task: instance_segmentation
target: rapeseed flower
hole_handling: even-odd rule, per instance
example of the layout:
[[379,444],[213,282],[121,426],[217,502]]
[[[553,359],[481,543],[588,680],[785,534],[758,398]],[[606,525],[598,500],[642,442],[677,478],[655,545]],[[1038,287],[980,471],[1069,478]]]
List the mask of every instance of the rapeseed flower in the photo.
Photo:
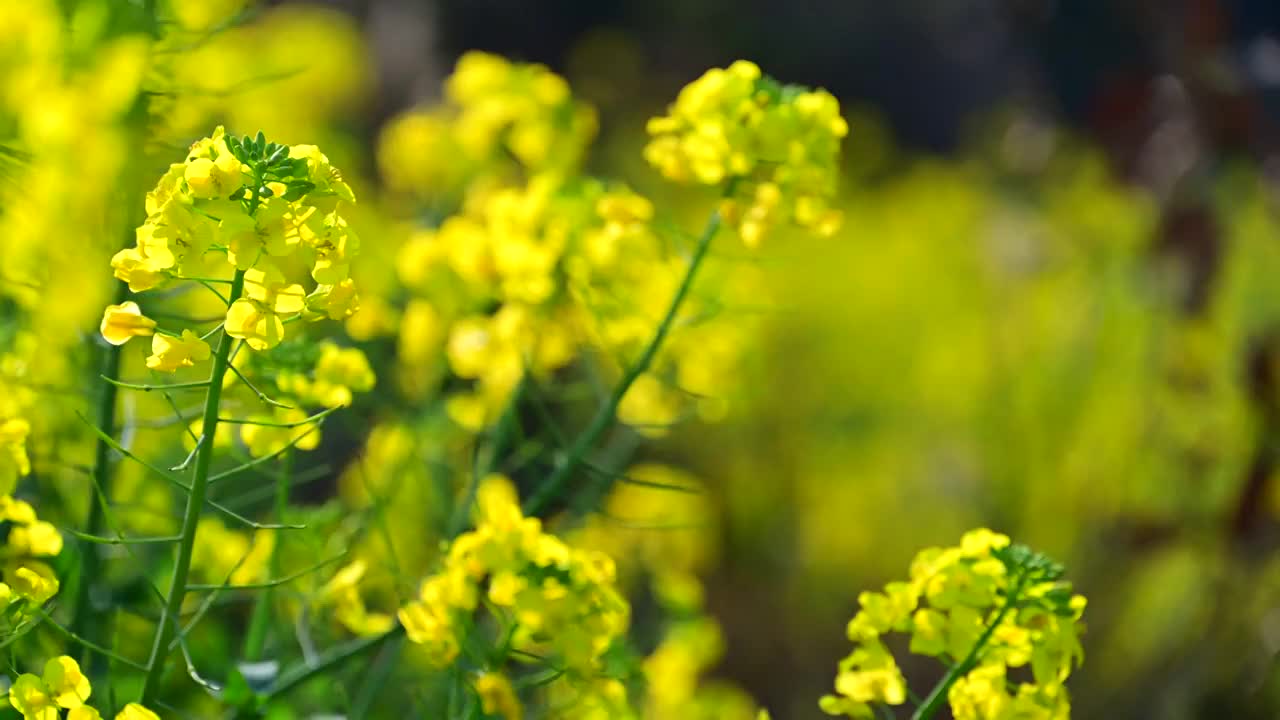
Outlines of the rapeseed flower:
[[745,244],[755,248],[775,226],[784,221],[827,237],[840,226],[840,212],[831,207],[835,191],[839,143],[849,130],[836,99],[825,91],[782,85],[763,75],[756,64],[739,60],[726,69],[713,69],[682,89],[666,115],[650,119],[647,129],[652,138],[644,152],[646,160],[668,179],[677,183],[709,185],[728,189],[720,212],[737,230]]
[[156,321],[143,315],[138,304],[132,301],[127,301],[118,305],[109,305],[104,312],[100,328],[103,338],[113,345],[123,345],[134,337],[143,337],[153,335],[156,327]]

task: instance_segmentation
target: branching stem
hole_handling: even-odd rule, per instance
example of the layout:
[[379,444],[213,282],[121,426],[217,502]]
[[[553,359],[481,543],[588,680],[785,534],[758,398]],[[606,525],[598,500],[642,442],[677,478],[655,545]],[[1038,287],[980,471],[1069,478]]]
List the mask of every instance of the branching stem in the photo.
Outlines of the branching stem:
[[684,276],[673,297],[661,322],[640,356],[626,371],[606,401],[599,409],[585,431],[578,437],[565,458],[525,502],[524,513],[530,516],[541,514],[559,496],[574,473],[607,430],[612,426],[617,410],[630,387],[650,366],[673,326],[711,244],[721,225],[722,220],[719,211],[713,211],[697,241]]
[[[224,330],[215,352],[203,414],[202,435],[197,454],[181,532],[182,537],[165,606],[160,617],[139,703],[145,706],[151,704],[158,692],[175,626],[174,619],[178,617],[187,591],[187,582],[200,514],[205,503],[210,467],[214,452],[214,440],[219,420],[218,416],[224,377],[228,369],[230,351],[234,340]],[[232,281],[230,296],[233,302],[241,296],[244,284],[244,271],[237,270]]]
[[995,617],[977,640],[965,658],[951,668],[925,699],[922,705],[911,715],[911,720],[928,720],[934,716],[946,702],[950,689],[960,677],[968,673],[977,663],[980,653],[1009,612],[1016,606],[1027,579],[1027,572],[1019,572],[1003,604]]

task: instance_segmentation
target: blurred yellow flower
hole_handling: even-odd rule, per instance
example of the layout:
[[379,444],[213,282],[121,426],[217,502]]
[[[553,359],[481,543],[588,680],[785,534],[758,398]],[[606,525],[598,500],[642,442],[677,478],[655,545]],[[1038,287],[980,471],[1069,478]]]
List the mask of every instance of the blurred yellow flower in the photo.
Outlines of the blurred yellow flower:
[[140,308],[137,303],[130,300],[118,305],[109,305],[104,312],[100,330],[103,337],[110,343],[114,345],[122,345],[133,337],[148,336],[152,335],[156,326],[155,321],[142,315]]

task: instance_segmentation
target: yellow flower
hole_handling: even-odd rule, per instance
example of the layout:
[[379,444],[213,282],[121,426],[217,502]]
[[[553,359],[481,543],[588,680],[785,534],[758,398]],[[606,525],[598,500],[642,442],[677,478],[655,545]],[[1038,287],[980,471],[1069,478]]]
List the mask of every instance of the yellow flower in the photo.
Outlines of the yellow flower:
[[141,705],[136,703],[129,703],[116,715],[115,720],[161,720],[157,714]]
[[110,343],[114,345],[122,345],[133,337],[148,336],[152,335],[156,326],[155,321],[142,315],[139,305],[132,301],[127,301],[118,305],[109,305],[105,310],[100,329],[102,336]]
[[71,709],[66,716],[66,720],[101,720],[101,715],[99,711],[87,705],[81,705],[81,706]]
[[[906,687],[880,635],[893,631],[910,633],[909,651],[953,661],[957,658],[974,657],[974,664],[951,688],[947,697],[956,720],[983,720],[1013,718],[1066,719],[1070,709],[1063,683],[1082,658],[1076,622],[1084,606],[1084,598],[1070,595],[1070,585],[1060,579],[1063,570],[1050,560],[1023,546],[1011,546],[1009,537],[983,528],[966,533],[958,546],[921,550],[910,567],[911,581],[888,583],[884,593],[863,593],[859,598],[862,608],[849,625],[849,636],[857,645],[841,663],[835,684],[838,695],[825,696],[819,703],[825,713],[856,718],[873,718],[873,704],[901,704]],[[1030,664],[1033,683],[1021,682],[1014,697],[1007,692],[1006,669]],[[1001,617],[999,626],[988,630],[994,617]],[[1010,603],[1017,601],[1017,609],[1010,611]]]
[[189,161],[184,170],[184,178],[193,197],[205,199],[226,197],[233,191],[240,187],[243,181],[241,175],[242,163],[232,155],[224,143],[220,142],[212,148],[217,156],[212,158],[197,158]]
[[267,579],[269,559],[275,545],[274,530],[260,529],[250,533],[229,529],[215,517],[203,517],[199,523],[191,562],[193,571],[210,583],[220,583],[227,581],[234,585],[250,584]]
[[360,302],[354,281],[349,278],[332,285],[320,284],[306,299],[307,310],[312,314],[325,315],[334,320],[340,320],[353,316],[360,308]]
[[347,406],[351,404],[354,392],[366,392],[372,389],[375,382],[375,376],[364,353],[357,348],[343,348],[331,342],[321,342],[321,352],[311,380],[301,373],[288,373],[277,376],[277,384],[281,390],[308,404],[316,404],[328,408]]
[[245,275],[245,297],[236,300],[228,310],[225,324],[226,332],[231,336],[245,340],[250,347],[256,350],[263,350],[276,346],[284,337],[284,327],[280,316],[302,312],[305,305],[302,285],[286,283],[280,271],[269,265],[248,270]]
[[146,360],[147,367],[158,371],[173,372],[180,368],[193,367],[196,363],[206,361],[212,355],[208,344],[190,330],[183,330],[180,338],[159,334],[153,335],[152,346],[152,353]]
[[33,674],[22,674],[14,682],[9,691],[9,701],[13,708],[19,711],[25,720],[58,720],[59,713],[57,705],[41,678]]
[[110,261],[116,278],[128,283],[130,290],[136,293],[151,289],[162,283],[166,277],[163,271],[166,267],[144,255],[138,247],[120,250]]
[[16,525],[11,528],[7,542],[9,550],[20,555],[42,557],[50,557],[58,555],[61,551],[63,546],[63,539],[55,526],[47,522],[40,521],[25,525]]
[[738,61],[726,69],[712,69],[682,90],[666,115],[651,119],[646,127],[652,139],[643,152],[647,161],[670,181],[730,187],[734,192],[721,203],[721,213],[748,246],[755,247],[781,219],[823,236],[832,235],[840,225],[840,213],[829,206],[835,193],[839,144],[848,131],[835,98],[825,91],[783,87],[750,62]]
[[4,568],[4,579],[14,593],[36,604],[42,604],[57,594],[60,585],[52,569],[43,563],[31,560],[22,560],[9,562]]
[[83,705],[91,693],[90,681],[81,671],[77,661],[65,655],[50,660],[46,663],[42,678],[48,693],[57,704],[64,708],[75,708]]
[[26,449],[25,441],[30,431],[30,425],[24,420],[17,417],[0,422],[0,496],[7,496],[13,491],[19,477],[29,474],[31,469],[30,462]]
[[483,712],[488,715],[496,715],[501,717],[505,720],[520,720],[523,716],[522,706],[509,679],[504,674],[493,672],[484,672],[477,677],[475,683],[476,692],[480,696]]
[[275,408],[272,415],[254,417],[249,419],[273,424],[264,425],[242,424],[240,434],[251,455],[255,457],[262,457],[283,451],[291,442],[297,450],[313,450],[318,446],[320,437],[317,423],[313,422],[286,427],[279,426],[300,423],[308,417],[307,413],[297,408]]

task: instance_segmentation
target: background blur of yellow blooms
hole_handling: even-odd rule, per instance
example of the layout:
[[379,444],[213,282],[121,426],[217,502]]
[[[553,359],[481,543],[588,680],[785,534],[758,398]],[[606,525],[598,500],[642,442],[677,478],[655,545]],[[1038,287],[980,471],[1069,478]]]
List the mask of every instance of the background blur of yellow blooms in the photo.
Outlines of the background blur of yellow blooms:
[[345,717],[735,719],[826,717],[983,720],[1275,718],[1280,706],[1280,12],[1270,0],[1164,3],[696,2],[519,3],[514,0],[0,0],[0,646],[8,649],[1,718]]

